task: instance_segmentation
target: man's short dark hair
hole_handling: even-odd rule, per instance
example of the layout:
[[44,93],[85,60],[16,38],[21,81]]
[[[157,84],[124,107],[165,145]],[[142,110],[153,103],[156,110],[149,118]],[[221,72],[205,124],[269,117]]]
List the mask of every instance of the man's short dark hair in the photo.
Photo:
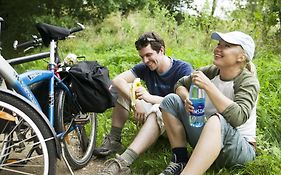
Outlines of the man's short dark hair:
[[156,51],[158,54],[162,46],[165,50],[165,44],[163,39],[157,34],[153,32],[147,32],[145,33],[139,37],[137,41],[135,42],[135,46],[137,50],[141,50],[142,48],[146,47],[150,44],[152,49]]

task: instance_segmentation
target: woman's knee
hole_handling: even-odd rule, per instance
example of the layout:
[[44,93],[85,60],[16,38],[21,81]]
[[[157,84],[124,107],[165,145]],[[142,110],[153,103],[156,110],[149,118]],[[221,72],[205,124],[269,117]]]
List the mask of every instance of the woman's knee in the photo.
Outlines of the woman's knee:
[[220,116],[216,114],[215,114],[211,116],[210,116],[205,125],[205,127],[216,129],[221,128]]
[[165,110],[167,111],[174,110],[178,111],[182,102],[180,98],[177,94],[171,93],[172,94],[167,94],[169,95],[165,96],[160,105],[160,108]]

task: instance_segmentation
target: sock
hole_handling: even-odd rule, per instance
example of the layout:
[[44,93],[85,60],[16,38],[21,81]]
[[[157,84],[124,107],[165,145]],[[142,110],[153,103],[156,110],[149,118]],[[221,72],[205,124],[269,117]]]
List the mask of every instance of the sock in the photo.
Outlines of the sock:
[[129,148],[127,148],[123,154],[122,153],[121,158],[125,160],[128,164],[129,167],[136,159],[137,159],[139,155],[133,150]]
[[179,162],[183,162],[187,163],[189,158],[189,153],[188,155],[187,148],[185,147],[175,147],[177,148],[173,148],[172,151],[173,155],[172,158],[172,162],[179,163]]
[[121,141],[121,136],[122,128],[120,128],[112,126],[111,129],[110,133],[109,134],[114,141],[122,142]]

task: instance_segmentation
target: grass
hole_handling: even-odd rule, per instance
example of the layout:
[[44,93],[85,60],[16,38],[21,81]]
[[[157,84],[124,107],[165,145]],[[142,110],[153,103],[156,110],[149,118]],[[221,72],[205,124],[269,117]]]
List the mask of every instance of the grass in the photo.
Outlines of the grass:
[[[122,72],[131,68],[132,66],[141,61],[134,47],[134,42],[140,34],[146,31],[155,31],[161,35],[165,40],[167,45],[166,50],[167,55],[189,62],[195,68],[212,63],[212,49],[217,42],[210,40],[210,32],[213,30],[221,31],[234,30],[241,30],[247,33],[251,33],[247,27],[243,28],[233,20],[231,23],[223,22],[213,26],[208,32],[198,29],[196,23],[200,22],[193,18],[189,18],[180,25],[177,25],[173,19],[159,11],[153,18],[145,11],[131,13],[126,18],[117,13],[113,14],[102,23],[96,26],[90,24],[86,24],[87,30],[79,34],[78,37],[72,40],[67,40],[61,43],[61,48],[62,58],[70,52],[79,55],[84,55],[89,60],[96,60],[109,68],[111,78]],[[258,117],[257,122],[257,150],[258,156],[255,160],[243,166],[217,170],[211,167],[206,173],[208,175],[218,174],[223,175],[232,175],[253,174],[257,175],[272,174],[281,174],[281,151],[280,147],[281,133],[281,127],[279,118],[281,115],[281,98],[280,91],[281,81],[280,77],[281,71],[281,55],[272,51],[273,46],[268,47],[260,41],[259,37],[254,37],[258,44],[256,49],[257,51],[254,62],[257,67],[258,77],[261,87],[257,112]],[[134,174],[138,175],[145,174],[156,174],[165,168],[170,159],[170,148],[169,143],[166,138],[162,137],[155,144],[135,161],[131,168]],[[98,115],[98,127],[97,144],[100,144],[104,135],[110,130],[112,109],[108,109],[105,113]],[[126,124],[123,130],[123,145],[128,146],[133,139],[138,130],[132,118]],[[47,65],[43,62],[39,61],[36,63],[31,63],[17,68],[20,70],[29,69],[33,69],[42,64]]]

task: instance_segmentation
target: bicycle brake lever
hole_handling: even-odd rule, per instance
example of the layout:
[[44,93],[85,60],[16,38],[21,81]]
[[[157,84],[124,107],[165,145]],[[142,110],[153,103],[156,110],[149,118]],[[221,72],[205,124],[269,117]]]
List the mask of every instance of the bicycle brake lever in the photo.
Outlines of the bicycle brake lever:
[[34,48],[34,46],[31,46],[23,50],[24,53],[28,51],[29,50]]
[[82,24],[78,22],[77,24],[84,30],[85,28],[86,27]]

